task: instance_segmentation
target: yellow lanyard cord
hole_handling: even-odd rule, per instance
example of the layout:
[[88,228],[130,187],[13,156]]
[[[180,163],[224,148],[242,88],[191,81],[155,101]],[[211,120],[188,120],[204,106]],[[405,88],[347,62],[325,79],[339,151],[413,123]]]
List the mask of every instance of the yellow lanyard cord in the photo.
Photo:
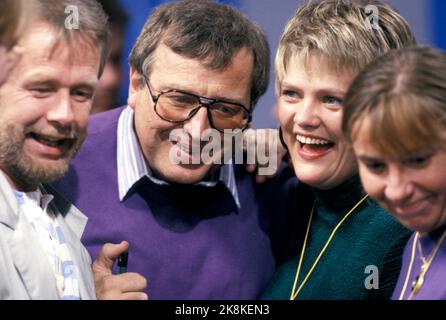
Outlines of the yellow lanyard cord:
[[[413,264],[415,256],[415,249],[416,245],[419,240],[419,232],[416,232],[413,243],[412,248],[411,257],[403,288],[400,294],[399,300],[402,300],[406,291],[408,282],[412,271]],[[446,239],[446,229],[440,238],[437,243],[428,260],[427,264],[423,264],[422,269],[419,276],[423,279],[429,268],[436,254],[441,246],[442,242]],[[418,279],[416,279],[415,284],[411,291],[411,293],[408,298],[410,300],[418,291],[421,287],[422,281],[416,291]]]
[[308,223],[304,241],[304,245],[302,251],[298,264],[298,266],[294,282],[290,297],[290,300],[295,300],[296,295],[297,297],[297,292],[295,296],[294,294],[295,290],[300,272],[302,262],[308,237],[312,219],[314,211],[316,201],[314,201],[309,219],[309,223]]
[[407,287],[408,282],[413,264],[415,255],[415,250],[418,237],[418,231],[415,235],[413,242],[411,256],[411,258],[408,270],[406,276],[402,291],[401,292],[399,299],[400,300],[402,300]]
[[300,292],[312,273],[314,269],[317,265],[320,259],[326,250],[332,239],[339,228],[342,224],[349,216],[361,203],[367,199],[368,193],[350,210],[336,226],[332,232],[329,238],[322,249],[312,266],[304,279],[297,290],[295,291],[297,283],[299,278],[301,266],[305,252],[306,247],[308,238],[310,231],[313,214],[316,202],[314,202],[306,232],[304,243],[300,257],[296,274],[293,287],[291,293],[290,300],[295,300],[297,296]]

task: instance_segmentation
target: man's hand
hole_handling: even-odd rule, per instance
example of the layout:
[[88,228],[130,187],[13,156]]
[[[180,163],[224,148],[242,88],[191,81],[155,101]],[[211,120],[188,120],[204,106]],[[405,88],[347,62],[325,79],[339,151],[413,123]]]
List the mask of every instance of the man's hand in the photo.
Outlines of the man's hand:
[[244,132],[244,148],[247,154],[247,163],[246,168],[248,172],[252,173],[256,172],[256,176],[255,178],[257,183],[262,183],[276,175],[281,161],[287,153],[287,151],[280,141],[278,129],[249,129]]
[[139,274],[130,272],[117,275],[112,275],[112,267],[115,261],[123,252],[128,251],[129,246],[128,242],[124,241],[119,244],[114,244],[108,243],[103,246],[92,266],[96,290],[97,299],[104,300],[147,300],[148,298],[147,294],[143,291],[147,286],[147,280]]

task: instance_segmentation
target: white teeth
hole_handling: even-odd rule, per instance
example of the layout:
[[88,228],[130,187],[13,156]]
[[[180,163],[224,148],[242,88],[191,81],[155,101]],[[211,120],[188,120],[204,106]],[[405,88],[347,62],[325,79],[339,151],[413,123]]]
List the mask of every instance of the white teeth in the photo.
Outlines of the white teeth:
[[321,145],[331,144],[330,143],[330,141],[320,139],[316,139],[302,136],[300,135],[296,135],[296,140],[304,144]]
[[51,142],[46,140],[40,139],[39,140],[40,142],[46,145],[53,147],[57,147],[59,144],[55,142]]
[[42,138],[41,138],[42,140],[50,143],[57,143],[61,140],[59,139],[43,138]]
[[54,147],[56,147],[60,145],[60,143],[56,141],[50,141],[46,139],[40,139],[40,141],[47,145]]
[[62,141],[63,140],[55,138],[49,137],[45,137],[37,135],[36,134],[35,138],[42,143],[52,147],[57,147],[61,145]]

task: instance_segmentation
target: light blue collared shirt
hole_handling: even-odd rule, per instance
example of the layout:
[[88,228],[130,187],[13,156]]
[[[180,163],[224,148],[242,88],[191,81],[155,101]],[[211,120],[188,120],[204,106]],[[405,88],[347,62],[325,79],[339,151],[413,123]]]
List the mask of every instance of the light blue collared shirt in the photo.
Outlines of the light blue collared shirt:
[[[147,165],[140,147],[134,128],[134,111],[128,106],[121,114],[119,118],[117,133],[117,166],[119,198],[122,202],[132,187],[141,179],[146,176],[153,182],[160,185],[167,185],[170,183],[155,176]],[[211,177],[211,179],[197,183],[197,185],[201,185],[209,187],[213,187],[220,181],[225,185],[230,192],[238,208],[240,208],[239,198],[235,178],[232,160],[220,168],[218,180],[216,174]]]

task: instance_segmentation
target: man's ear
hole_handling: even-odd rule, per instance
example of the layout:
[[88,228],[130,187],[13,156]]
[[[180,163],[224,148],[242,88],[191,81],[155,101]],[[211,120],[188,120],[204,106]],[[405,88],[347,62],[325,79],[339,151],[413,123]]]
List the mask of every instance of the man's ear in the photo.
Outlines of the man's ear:
[[130,66],[130,70],[129,83],[130,81],[129,88],[128,100],[127,102],[129,106],[133,109],[135,109],[136,105],[136,99],[138,92],[144,88],[142,85],[142,76],[137,70]]

